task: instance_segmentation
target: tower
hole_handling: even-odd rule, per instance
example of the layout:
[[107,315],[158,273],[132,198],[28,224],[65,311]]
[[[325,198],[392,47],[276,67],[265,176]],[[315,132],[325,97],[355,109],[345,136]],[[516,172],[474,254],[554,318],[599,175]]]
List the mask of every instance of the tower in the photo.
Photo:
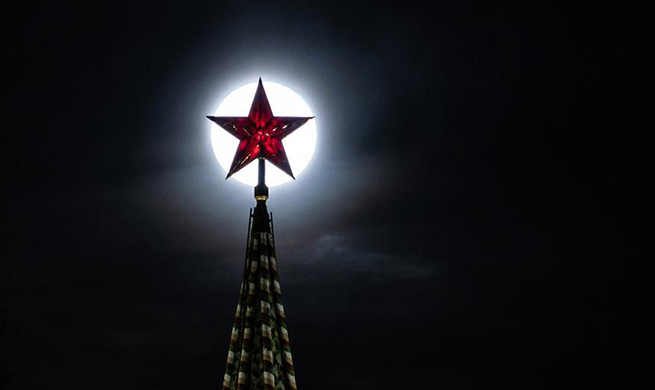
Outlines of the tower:
[[253,161],[259,161],[258,182],[255,191],[256,207],[250,211],[247,247],[243,279],[231,334],[226,368],[222,386],[222,390],[297,390],[296,381],[279,281],[272,216],[267,210],[268,188],[265,183],[265,159],[295,179],[281,140],[314,117],[274,117],[260,78],[248,117],[207,117],[237,138],[240,142],[226,179]]
[[[266,208],[267,189],[261,180],[255,191],[257,205],[250,213],[247,247],[243,279],[231,334],[226,369],[223,381],[223,390],[252,389],[277,389],[296,390],[295,376],[279,281],[272,216]],[[264,158],[259,158],[260,179],[264,169]]]

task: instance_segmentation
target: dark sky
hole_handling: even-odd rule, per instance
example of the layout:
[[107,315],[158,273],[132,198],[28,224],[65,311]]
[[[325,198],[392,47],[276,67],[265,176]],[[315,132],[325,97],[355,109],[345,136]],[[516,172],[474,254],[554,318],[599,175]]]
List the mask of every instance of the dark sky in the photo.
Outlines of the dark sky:
[[229,90],[258,79],[286,84],[303,95],[316,113],[319,136],[316,156],[296,182],[270,190],[282,284],[299,389],[430,389],[559,388],[573,384],[583,388],[620,388],[652,366],[637,355],[647,351],[647,276],[639,269],[650,234],[642,227],[653,220],[644,204],[654,175],[646,169],[650,147],[639,135],[653,126],[642,123],[652,109],[640,96],[645,92],[643,55],[650,51],[646,13],[640,9],[560,6],[525,1],[519,6],[488,2],[482,7],[464,2],[384,5],[379,2],[228,2],[125,2],[70,4],[3,2],[3,92],[5,103],[3,118],[3,253],[0,268],[0,363],[10,389],[217,389],[222,377],[245,252],[248,209],[254,204],[252,189],[224,177],[209,144],[210,114]]

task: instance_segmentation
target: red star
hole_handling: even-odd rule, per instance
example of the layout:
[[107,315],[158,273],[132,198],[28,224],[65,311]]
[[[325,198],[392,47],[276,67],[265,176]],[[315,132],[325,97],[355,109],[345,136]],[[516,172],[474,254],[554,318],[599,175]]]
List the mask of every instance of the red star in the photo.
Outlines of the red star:
[[314,117],[274,117],[269,102],[265,93],[261,77],[248,117],[220,117],[206,116],[211,120],[240,140],[240,142],[226,179],[234,174],[259,157],[263,157],[280,169],[295,179],[290,166],[281,140]]

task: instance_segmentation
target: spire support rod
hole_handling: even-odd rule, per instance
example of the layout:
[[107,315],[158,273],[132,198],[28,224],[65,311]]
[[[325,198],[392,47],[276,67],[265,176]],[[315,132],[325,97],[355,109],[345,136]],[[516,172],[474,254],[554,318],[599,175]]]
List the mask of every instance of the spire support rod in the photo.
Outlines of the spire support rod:
[[255,198],[258,202],[263,201],[265,202],[268,198],[268,188],[265,183],[265,157],[258,157],[258,183],[255,189]]
[[265,160],[263,157],[259,157],[258,160],[259,165],[258,168],[258,185],[265,185]]
[[253,232],[264,232],[269,233],[271,232],[269,215],[267,210],[266,203],[269,193],[268,188],[265,183],[265,158],[259,156],[258,167],[258,184],[254,189],[254,193],[257,203],[253,215]]

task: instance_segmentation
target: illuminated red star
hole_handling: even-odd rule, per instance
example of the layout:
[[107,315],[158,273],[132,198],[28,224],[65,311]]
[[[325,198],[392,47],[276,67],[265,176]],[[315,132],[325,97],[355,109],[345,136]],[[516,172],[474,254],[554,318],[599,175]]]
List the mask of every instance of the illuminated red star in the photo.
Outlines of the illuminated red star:
[[245,117],[220,117],[206,116],[211,120],[240,140],[240,142],[226,179],[234,174],[259,157],[263,157],[290,176],[295,179],[290,166],[281,140],[314,117],[274,117],[262,83],[261,77],[251,106],[249,115]]

